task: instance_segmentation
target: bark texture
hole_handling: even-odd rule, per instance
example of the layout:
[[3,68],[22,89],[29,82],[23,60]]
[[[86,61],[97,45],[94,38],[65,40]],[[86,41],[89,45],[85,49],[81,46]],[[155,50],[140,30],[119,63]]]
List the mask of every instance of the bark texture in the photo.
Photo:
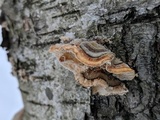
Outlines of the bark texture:
[[[24,113],[23,120],[160,120],[160,81],[160,54],[160,1],[158,0],[79,0],[5,0],[2,7],[2,11],[5,13],[7,22],[10,30],[10,37],[12,41],[11,49],[9,51],[9,59],[13,66],[13,74],[17,75],[24,102]],[[58,38],[64,35],[77,38],[90,38],[96,36],[101,36],[112,39],[112,44],[105,43],[104,46],[108,47],[120,58],[126,63],[136,70],[138,76],[133,81],[125,82],[124,81],[130,92],[123,96],[109,96],[105,97],[96,95],[90,97],[90,90],[82,87],[74,81],[73,74],[61,66],[56,60],[53,54],[48,53],[49,45],[59,42]]]

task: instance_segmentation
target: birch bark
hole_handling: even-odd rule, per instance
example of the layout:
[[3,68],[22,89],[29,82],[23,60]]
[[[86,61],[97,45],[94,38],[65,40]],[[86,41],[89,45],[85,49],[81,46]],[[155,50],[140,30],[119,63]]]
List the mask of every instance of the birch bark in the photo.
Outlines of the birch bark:
[[[159,56],[160,48],[160,0],[77,0],[5,0],[2,6],[2,11],[5,13],[7,22],[10,30],[10,36],[12,43],[11,48],[9,51],[9,59],[13,66],[13,74],[17,76],[24,103],[24,111],[23,120],[160,120],[160,85],[159,81],[160,79],[160,54]],[[108,97],[93,95],[95,96],[90,96],[90,90],[85,88],[84,88],[74,81],[73,74],[64,68],[58,63],[53,54],[48,53],[48,50],[51,45],[57,43],[60,36],[68,36],[74,38],[90,38],[96,36],[102,36],[108,38],[112,38],[112,44],[105,43],[104,45],[111,49],[121,59],[135,69],[138,75],[133,81],[125,82],[126,86],[129,88],[129,92],[124,96],[108,96]]]

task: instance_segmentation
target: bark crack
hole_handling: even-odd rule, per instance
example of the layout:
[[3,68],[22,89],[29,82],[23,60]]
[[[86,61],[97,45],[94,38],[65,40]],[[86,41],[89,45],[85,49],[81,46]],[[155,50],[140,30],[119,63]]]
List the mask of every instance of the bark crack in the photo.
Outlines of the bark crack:
[[31,100],[27,100],[27,102],[32,104],[42,106],[46,106],[52,108],[53,108],[53,106],[49,104],[45,104],[41,103]]
[[85,105],[90,103],[87,103],[84,101],[71,100],[63,100],[65,101],[60,101],[60,103],[68,105],[72,105],[79,104],[84,104]]
[[53,20],[55,18],[61,17],[65,17],[63,16],[69,15],[76,14],[80,16],[80,10],[74,10],[64,13],[61,14],[56,16],[52,16]]
[[46,42],[33,44],[31,47],[31,48],[40,47],[42,48],[43,47],[49,46],[55,44],[60,43],[60,39],[57,39],[57,40]]

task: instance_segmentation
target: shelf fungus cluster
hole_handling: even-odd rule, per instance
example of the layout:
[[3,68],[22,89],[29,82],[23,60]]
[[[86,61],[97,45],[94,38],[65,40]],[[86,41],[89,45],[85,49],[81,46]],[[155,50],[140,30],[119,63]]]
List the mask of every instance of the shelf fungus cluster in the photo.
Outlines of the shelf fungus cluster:
[[82,86],[87,87],[91,87],[92,89],[92,94],[96,94],[108,96],[109,95],[123,95],[128,92],[128,90],[125,85],[121,80],[132,80],[135,76],[135,71],[132,69],[126,64],[122,62],[122,61],[115,57],[115,54],[108,49],[103,46],[95,41],[88,41],[81,39],[77,39],[67,43],[65,42],[58,44],[53,45],[51,46],[49,51],[54,53],[57,59],[58,59],[62,66],[74,73],[75,80],[79,82]]

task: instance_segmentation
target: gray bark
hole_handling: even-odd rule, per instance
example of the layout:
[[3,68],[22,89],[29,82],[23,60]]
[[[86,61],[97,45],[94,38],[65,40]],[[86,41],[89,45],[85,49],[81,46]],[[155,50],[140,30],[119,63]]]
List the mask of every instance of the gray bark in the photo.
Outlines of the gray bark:
[[[23,120],[160,120],[160,82],[159,84],[160,76],[160,54],[159,56],[160,48],[160,0],[75,0],[23,0],[5,0],[2,7],[2,11],[5,13],[7,22],[10,30],[10,37],[12,41],[11,49],[9,51],[9,59],[13,66],[13,74],[17,76],[24,103],[24,111]],[[90,95],[90,89],[84,88],[74,81],[74,77],[73,74],[61,66],[56,60],[53,54],[48,53],[49,47],[57,42],[59,37],[66,35],[72,36],[74,34],[75,38],[90,38],[96,36],[101,36],[112,39],[112,44],[105,43],[104,45],[111,49],[114,53],[126,63],[130,65],[139,75],[132,81],[127,81],[125,83],[130,92],[123,96],[107,96]],[[29,31],[24,31],[24,20],[29,18]]]

